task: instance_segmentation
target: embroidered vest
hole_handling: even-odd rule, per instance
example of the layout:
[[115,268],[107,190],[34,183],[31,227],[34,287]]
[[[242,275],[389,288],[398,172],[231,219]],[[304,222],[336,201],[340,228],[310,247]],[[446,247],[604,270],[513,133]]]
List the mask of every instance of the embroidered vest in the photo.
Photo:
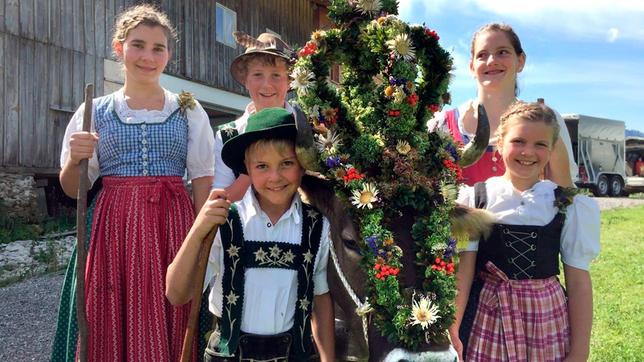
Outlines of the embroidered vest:
[[[222,144],[224,144],[230,139],[238,135],[239,133],[235,126],[236,126],[235,121],[233,121],[222,125],[218,127],[218,131],[221,133],[222,139]],[[235,178],[239,177],[239,173],[238,172],[233,170],[233,171]]]
[[320,244],[323,221],[322,215],[312,206],[302,203],[302,235],[300,245],[281,242],[268,242],[248,241],[244,239],[241,221],[235,205],[231,207],[227,222],[219,227],[224,255],[224,270],[222,279],[223,295],[221,326],[221,334],[218,351],[225,356],[231,356],[237,351],[244,299],[245,268],[279,268],[297,271],[297,300],[293,326],[290,332],[293,339],[292,352],[300,361],[309,357],[312,350],[310,317],[312,309],[313,293],[314,288],[312,279],[316,257]]

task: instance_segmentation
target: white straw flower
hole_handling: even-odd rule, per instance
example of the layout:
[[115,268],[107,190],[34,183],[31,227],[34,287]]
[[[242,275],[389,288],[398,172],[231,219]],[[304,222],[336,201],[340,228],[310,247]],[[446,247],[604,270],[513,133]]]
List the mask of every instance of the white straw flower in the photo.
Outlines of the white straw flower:
[[419,301],[413,300],[412,303],[412,314],[410,320],[410,325],[420,325],[423,330],[427,329],[429,326],[439,319],[438,312],[438,307],[431,302],[427,297],[421,297]]
[[335,154],[337,151],[337,149],[342,143],[339,136],[334,132],[329,130],[325,135],[317,134],[315,135],[316,139],[316,143],[318,150],[322,153],[326,152],[329,154]]
[[372,15],[374,14],[379,13],[382,7],[381,0],[356,0],[356,7],[364,14]]
[[405,60],[410,61],[415,59],[415,50],[407,34],[398,34],[393,39],[386,42],[386,43],[390,50]]
[[379,191],[377,189],[374,185],[370,183],[366,183],[361,190],[353,190],[351,200],[352,204],[359,208],[363,208],[365,207],[370,209],[373,208],[373,203],[379,200],[377,196]]
[[296,90],[300,95],[305,95],[312,86],[313,84],[312,80],[314,79],[314,74],[310,71],[302,67],[298,67],[294,69],[291,75],[292,76],[292,80],[290,84],[291,88]]

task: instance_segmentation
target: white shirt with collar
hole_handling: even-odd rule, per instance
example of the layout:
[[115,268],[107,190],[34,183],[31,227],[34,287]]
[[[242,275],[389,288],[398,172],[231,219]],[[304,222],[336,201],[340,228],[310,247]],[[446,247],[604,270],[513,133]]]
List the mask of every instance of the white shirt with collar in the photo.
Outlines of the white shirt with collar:
[[[491,178],[486,181],[487,197],[487,204],[486,209],[495,215],[499,223],[514,225],[528,225],[543,226],[548,224],[554,218],[558,211],[554,204],[554,191],[557,185],[548,180],[537,182],[531,189],[521,192],[515,189],[510,181],[501,176]],[[571,205],[567,207],[565,223],[561,234],[560,251],[563,263],[579,269],[588,270],[591,260],[597,256],[600,250],[599,236],[600,232],[600,212],[596,201],[586,195],[576,195]],[[475,207],[474,187],[466,186],[460,189],[457,202],[466,206]],[[478,241],[470,241],[468,247],[464,251],[478,251]]]
[[[286,332],[293,327],[297,296],[297,271],[293,270],[272,268],[250,268],[245,271],[245,280],[241,332],[268,335]],[[241,200],[236,203],[245,239],[268,243],[277,241],[300,245],[302,236],[302,202],[298,193],[294,196],[291,206],[276,223],[272,224],[269,218],[260,207],[251,187]],[[218,232],[213,243],[209,259],[204,285],[210,284],[212,288],[209,297],[209,310],[220,318],[223,305],[223,296],[222,277],[224,271],[222,246],[220,233]],[[314,283],[314,295],[320,295],[328,292],[327,275],[327,264],[329,252],[329,238],[330,226],[327,219],[323,217],[323,224],[319,250],[317,252],[312,279]]]
[[[217,131],[215,135],[214,150],[215,157],[214,176],[214,180],[212,186],[212,188],[224,189],[232,184],[236,178],[233,172],[223,161],[221,154],[223,146],[223,141],[221,131]],[[248,121],[248,117],[256,112],[255,106],[253,102],[251,102],[246,107],[244,114],[234,121],[234,127],[240,135],[245,131]],[[288,111],[293,113],[294,111],[291,105],[286,101],[284,107]]]

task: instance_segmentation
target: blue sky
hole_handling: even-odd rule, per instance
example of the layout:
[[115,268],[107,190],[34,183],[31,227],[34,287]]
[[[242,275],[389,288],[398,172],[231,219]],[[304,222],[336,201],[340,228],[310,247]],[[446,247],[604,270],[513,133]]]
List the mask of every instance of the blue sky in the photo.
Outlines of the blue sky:
[[541,96],[547,103],[561,113],[577,113],[626,121],[626,129],[635,129],[644,132],[644,0],[553,0],[527,1],[521,0],[399,0],[400,18],[411,23],[423,23],[440,34],[440,44],[452,54],[456,68],[450,88],[453,106],[476,96],[476,85],[469,71],[470,45],[473,34],[479,27],[488,22],[504,22],[512,25],[519,36],[527,56],[526,68],[519,76],[520,99],[535,100]]

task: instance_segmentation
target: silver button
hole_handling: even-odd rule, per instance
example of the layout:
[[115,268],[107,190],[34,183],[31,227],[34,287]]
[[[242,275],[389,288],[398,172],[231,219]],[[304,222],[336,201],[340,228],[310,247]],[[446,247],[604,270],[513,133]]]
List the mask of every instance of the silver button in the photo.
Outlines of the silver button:
[[141,124],[141,128],[145,130],[147,126],[145,125],[147,124]]
[[141,134],[143,137],[147,136],[147,132],[146,131],[142,131],[144,132],[141,132]]
[[146,169],[145,168],[142,172],[143,175],[148,175],[148,170]]
[[147,152],[148,151],[147,147],[143,147],[142,150],[142,152]]
[[143,166],[147,166],[148,164],[148,162],[146,161],[144,161],[142,162]]
[[495,166],[493,166],[492,169],[493,172],[496,172],[497,171],[497,167]]
[[492,159],[493,162],[496,162],[498,160],[496,156],[493,156]]
[[269,221],[267,224],[267,227],[269,227],[269,229],[272,225]]
[[142,155],[142,159],[144,159],[144,160],[148,158],[148,157],[147,153],[143,153]]
[[143,139],[142,141],[142,145],[143,143],[144,145],[147,144],[147,140],[145,139]]

